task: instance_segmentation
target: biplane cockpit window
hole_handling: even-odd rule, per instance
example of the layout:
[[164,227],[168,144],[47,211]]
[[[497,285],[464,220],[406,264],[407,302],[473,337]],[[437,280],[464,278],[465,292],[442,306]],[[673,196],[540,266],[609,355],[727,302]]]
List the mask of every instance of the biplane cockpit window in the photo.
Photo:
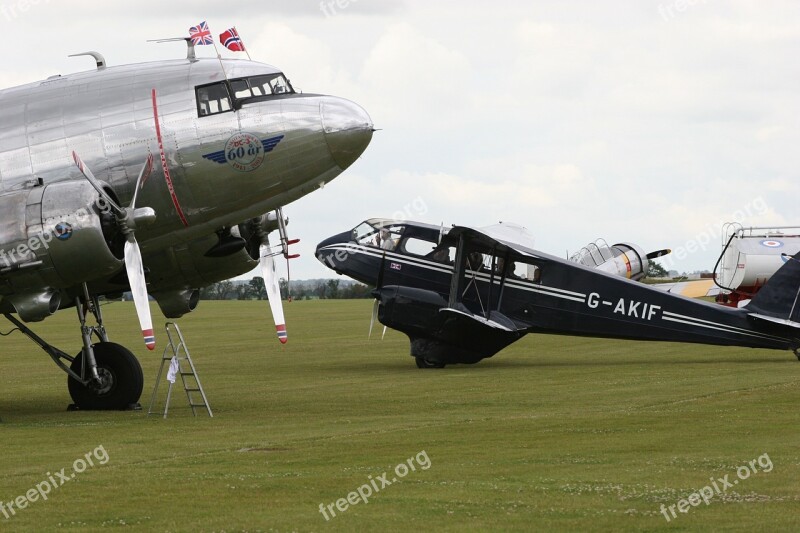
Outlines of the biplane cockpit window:
[[201,86],[196,88],[197,103],[199,116],[207,116],[227,112],[232,110],[231,98],[225,81],[212,84]]
[[401,224],[396,224],[389,221],[379,222],[373,220],[364,222],[352,230],[352,239],[357,243],[364,246],[372,246],[388,250],[395,250],[402,236],[405,226]]

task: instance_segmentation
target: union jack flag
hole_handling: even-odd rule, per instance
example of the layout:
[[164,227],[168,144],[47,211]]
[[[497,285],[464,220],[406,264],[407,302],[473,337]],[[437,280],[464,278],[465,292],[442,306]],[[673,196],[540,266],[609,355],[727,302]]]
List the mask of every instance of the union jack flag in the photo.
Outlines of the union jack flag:
[[189,28],[190,38],[193,45],[213,45],[214,43],[213,38],[205,20],[199,24],[199,25]]
[[245,47],[242,40],[239,35],[235,27],[229,29],[220,35],[220,42],[227,48],[232,51],[237,52],[245,52]]

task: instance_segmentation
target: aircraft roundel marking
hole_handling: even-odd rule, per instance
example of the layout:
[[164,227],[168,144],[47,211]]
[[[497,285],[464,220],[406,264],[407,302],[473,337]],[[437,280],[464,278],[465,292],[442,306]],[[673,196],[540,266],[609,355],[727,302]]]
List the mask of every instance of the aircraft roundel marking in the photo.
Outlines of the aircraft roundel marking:
[[70,239],[73,233],[73,228],[71,224],[67,223],[60,223],[55,226],[54,231],[56,238],[63,241]]
[[761,245],[770,248],[779,248],[784,246],[784,243],[782,241],[774,240],[764,240],[760,242]]
[[223,150],[203,155],[204,158],[219,164],[228,164],[236,170],[242,172],[249,172],[258,169],[263,163],[267,154],[273,150],[285,136],[282,135],[263,140],[250,133],[242,132],[234,135],[227,141]]

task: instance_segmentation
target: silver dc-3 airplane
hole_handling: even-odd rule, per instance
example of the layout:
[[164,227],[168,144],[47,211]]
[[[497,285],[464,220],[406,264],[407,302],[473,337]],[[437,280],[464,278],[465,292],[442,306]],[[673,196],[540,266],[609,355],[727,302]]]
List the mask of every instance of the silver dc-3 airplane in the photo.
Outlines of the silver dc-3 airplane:
[[457,363],[473,364],[496,353],[530,332],[612,338],[684,342],[791,350],[800,358],[800,254],[790,257],[745,307],[735,309],[662,291],[637,281],[648,271],[648,260],[669,253],[669,249],[645,254],[638,246],[621,244],[562,259],[534,249],[532,234],[518,225],[500,224],[483,228],[456,226],[449,228],[409,221],[372,219],[318,244],[317,259],[335,271],[377,288],[374,316],[384,325],[405,333],[410,338],[411,352],[419,368],[438,368]]
[[[290,257],[282,207],[330,182],[356,161],[370,143],[374,129],[369,115],[359,105],[339,97],[297,93],[282,72],[266,64],[245,60],[196,59],[192,45],[186,59],[108,67],[100,53],[90,52],[98,68],[0,91],[0,312],[47,353],[68,376],[68,388],[76,407],[87,409],[123,409],[139,401],[143,384],[142,367],[129,349],[109,341],[97,298],[132,291],[145,343],[150,350],[156,346],[147,294],[153,295],[166,318],[177,318],[196,308],[200,288],[250,271],[261,264],[279,340],[287,341],[273,257],[281,254]],[[76,307],[83,347],[76,357],[56,348],[34,333],[25,323],[40,321],[61,309]],[[278,229],[281,244],[271,249],[267,235]]]

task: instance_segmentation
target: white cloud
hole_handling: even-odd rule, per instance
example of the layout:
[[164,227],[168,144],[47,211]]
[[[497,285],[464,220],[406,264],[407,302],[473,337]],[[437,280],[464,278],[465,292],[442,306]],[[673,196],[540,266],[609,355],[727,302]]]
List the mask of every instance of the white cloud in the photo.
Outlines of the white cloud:
[[[370,216],[390,216],[421,195],[429,209],[425,221],[481,225],[505,219],[531,227],[543,251],[573,250],[597,237],[638,242],[647,248],[679,245],[709,225],[720,225],[760,195],[770,208],[751,221],[756,224],[800,223],[796,208],[800,178],[796,117],[800,114],[800,72],[794,60],[800,39],[800,3],[785,0],[762,3],[744,0],[702,2],[664,21],[657,8],[672,2],[511,1],[493,5],[471,0],[452,2],[413,0],[392,3],[360,0],[335,16],[325,17],[317,2],[278,1],[265,9],[203,1],[187,9],[150,0],[106,5],[100,10],[87,0],[38,5],[4,26],[2,86],[90,68],[88,59],[66,59],[66,54],[97,48],[114,64],[183,56],[179,45],[153,45],[145,40],[185,34],[187,27],[207,18],[215,33],[236,24],[255,59],[278,66],[303,90],[345,96],[365,106],[380,129],[363,158],[335,182],[288,208],[296,232],[307,247]],[[713,267],[712,250],[686,258],[685,269]],[[297,276],[320,271],[307,252],[294,266]]]

